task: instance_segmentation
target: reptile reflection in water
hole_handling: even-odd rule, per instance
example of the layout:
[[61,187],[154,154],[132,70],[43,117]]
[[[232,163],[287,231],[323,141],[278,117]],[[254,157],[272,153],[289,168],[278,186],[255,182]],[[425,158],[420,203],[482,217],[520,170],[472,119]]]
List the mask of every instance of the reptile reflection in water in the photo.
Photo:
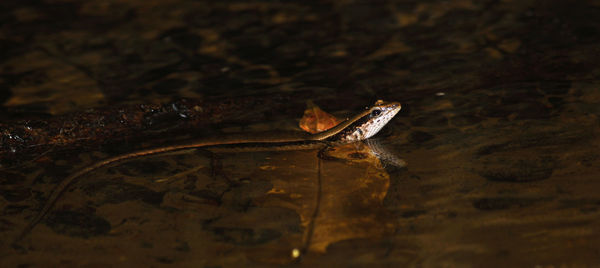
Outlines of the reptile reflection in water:
[[[387,194],[390,183],[390,176],[382,165],[392,165],[398,168],[405,167],[404,161],[390,154],[384,144],[377,144],[377,139],[370,142],[351,144],[329,147],[322,151],[316,163],[309,152],[299,152],[281,157],[269,158],[263,165],[273,168],[259,170],[255,175],[257,180],[267,180],[273,185],[268,193],[254,201],[261,207],[281,207],[293,210],[299,215],[302,227],[302,243],[296,245],[298,254],[303,255],[309,252],[324,253],[330,245],[340,241],[356,239],[374,239],[392,233],[395,226],[389,211],[383,206],[383,201]],[[266,245],[259,250],[268,262],[267,256],[276,259],[277,252],[272,245]],[[289,169],[294,168],[292,177]],[[278,245],[283,248],[289,245]]]
[[243,151],[268,150],[298,150],[323,147],[338,143],[348,143],[367,139],[378,133],[402,108],[399,102],[385,102],[379,99],[373,106],[354,116],[345,120],[329,130],[311,135],[302,133],[291,135],[283,135],[272,137],[259,134],[234,135],[203,140],[182,144],[142,150],[109,158],[86,167],[74,173],[66,178],[59,184],[55,188],[40,212],[36,215],[13,241],[13,246],[18,247],[18,242],[32,230],[45,216],[52,208],[61,195],[75,180],[92,171],[110,164],[138,157],[195,148],[206,148],[210,150]]

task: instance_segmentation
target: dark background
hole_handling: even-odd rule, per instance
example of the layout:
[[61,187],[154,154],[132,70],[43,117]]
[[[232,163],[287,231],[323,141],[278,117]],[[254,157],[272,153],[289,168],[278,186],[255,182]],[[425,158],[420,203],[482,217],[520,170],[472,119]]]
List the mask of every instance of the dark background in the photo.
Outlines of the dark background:
[[[44,201],[52,187],[72,170],[70,163],[89,163],[86,152],[112,154],[143,146],[153,141],[167,142],[174,136],[209,135],[223,131],[294,128],[308,100],[337,115],[350,114],[380,99],[402,102],[403,110],[387,129],[384,143],[396,150],[407,163],[406,169],[389,171],[389,185],[378,208],[384,213],[390,233],[333,241],[326,252],[309,253],[301,263],[373,264],[399,266],[474,266],[597,265],[600,261],[599,243],[600,169],[599,139],[600,1],[140,1],[5,0],[0,2],[0,51],[1,155],[6,167],[0,173],[0,229],[3,241],[8,241]],[[2,247],[2,258],[8,265],[58,263],[66,265],[101,264],[118,265],[120,258],[110,259],[94,248],[114,248],[118,240],[107,242],[112,225],[89,220],[93,230],[87,240],[66,231],[60,232],[67,240],[38,233],[25,253]],[[179,240],[172,246],[177,254],[147,253],[148,244],[128,236],[135,246],[128,258],[129,264],[229,265],[289,263],[287,251],[261,255],[251,250],[258,244],[224,238],[224,229],[204,229],[214,235],[205,245],[226,244],[231,248],[217,247],[218,257],[203,258],[208,251]],[[253,228],[262,225],[263,214],[253,215],[255,221],[241,237],[268,237],[258,242],[281,241]],[[166,197],[135,188],[143,203],[158,206]],[[282,238],[303,228],[297,221],[293,231],[275,228]],[[255,206],[260,208],[250,190],[239,190]],[[67,245],[63,250],[50,249],[55,240]],[[266,192],[269,187],[252,184],[253,191]],[[95,213],[84,209],[76,210],[86,216]],[[357,204],[349,201],[346,206],[351,211]],[[367,224],[361,230],[379,229]]]

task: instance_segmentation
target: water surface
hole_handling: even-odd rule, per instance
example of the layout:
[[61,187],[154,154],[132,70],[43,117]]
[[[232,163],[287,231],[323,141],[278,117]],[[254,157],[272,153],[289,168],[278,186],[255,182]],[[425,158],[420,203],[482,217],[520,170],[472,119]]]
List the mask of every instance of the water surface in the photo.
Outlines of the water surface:
[[[4,170],[0,171],[0,241],[1,266],[210,266],[330,265],[522,267],[543,266],[594,266],[600,264],[600,201],[599,78],[600,4],[596,1],[432,1],[324,2],[315,3],[295,2],[229,1],[225,3],[178,1],[4,1],[0,4],[3,26],[0,31],[0,78],[4,145],[12,144],[29,132],[12,132],[16,129],[43,129],[47,120],[57,120],[74,113],[91,110],[89,126],[99,127],[103,121],[93,113],[116,107],[135,109],[141,104],[167,103],[184,98],[232,106],[250,98],[255,106],[224,115],[215,123],[163,135],[163,131],[187,119],[183,115],[156,121],[148,129],[124,131],[123,140],[77,139],[67,120],[54,134],[66,139],[51,146],[22,140],[23,147],[3,147]],[[93,171],[69,189],[44,221],[14,249],[8,243],[42,206],[55,185],[77,169],[111,155],[194,136],[213,136],[225,132],[294,130],[308,99],[338,116],[347,116],[380,99],[402,102],[404,110],[376,137],[381,145],[407,163],[399,168],[374,158],[362,144],[328,150],[325,156],[317,150],[277,152],[219,153],[194,150],[139,159]]]

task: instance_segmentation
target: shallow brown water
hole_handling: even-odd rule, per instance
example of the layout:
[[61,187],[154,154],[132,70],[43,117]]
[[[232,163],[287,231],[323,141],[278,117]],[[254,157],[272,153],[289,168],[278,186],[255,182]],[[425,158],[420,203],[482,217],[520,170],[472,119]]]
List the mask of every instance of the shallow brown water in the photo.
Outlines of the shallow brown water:
[[[1,1],[0,78],[3,123],[8,126],[45,127],[25,122],[43,122],[92,108],[99,110],[173,101],[183,97],[212,102],[251,98],[256,105],[273,105],[225,115],[216,123],[188,130],[195,135],[213,136],[223,132],[295,130],[307,99],[338,116],[347,116],[380,99],[402,102],[403,110],[375,139],[407,164],[400,168],[376,159],[363,144],[329,149],[278,152],[214,153],[193,150],[144,158],[102,168],[83,177],[63,195],[51,213],[15,249],[8,244],[43,205],[55,185],[72,172],[105,157],[189,137],[186,131],[159,135],[185,117],[167,119],[140,133],[151,138],[68,143],[62,145],[24,144],[39,151],[4,146],[23,135],[2,129],[3,166],[0,178],[0,267],[128,266],[139,267],[175,265],[187,267],[275,266],[512,267],[595,267],[600,265],[600,141],[598,134],[600,123],[600,48],[600,1],[380,1],[369,4],[351,1],[314,3],[153,1],[38,1]],[[56,132],[69,138],[67,123]]]

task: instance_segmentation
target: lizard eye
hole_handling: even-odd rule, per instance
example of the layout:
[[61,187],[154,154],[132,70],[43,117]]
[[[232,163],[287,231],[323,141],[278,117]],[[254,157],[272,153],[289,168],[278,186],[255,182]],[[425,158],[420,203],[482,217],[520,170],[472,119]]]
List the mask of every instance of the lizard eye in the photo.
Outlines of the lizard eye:
[[373,117],[377,116],[381,114],[381,110],[377,109],[376,109],[371,112],[371,116]]

